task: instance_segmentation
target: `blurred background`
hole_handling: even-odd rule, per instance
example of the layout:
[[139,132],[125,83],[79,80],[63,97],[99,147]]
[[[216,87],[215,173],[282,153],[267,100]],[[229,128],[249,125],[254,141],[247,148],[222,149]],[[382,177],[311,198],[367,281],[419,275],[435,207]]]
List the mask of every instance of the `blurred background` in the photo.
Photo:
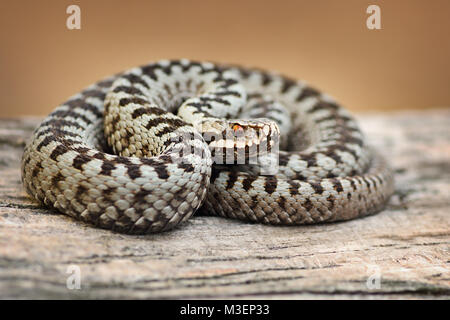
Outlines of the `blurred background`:
[[[60,103],[86,86],[106,76],[147,62],[165,58],[185,58],[228,62],[276,70],[292,77],[303,79],[333,96],[352,111],[367,111],[450,107],[450,0],[417,1],[413,0],[373,1],[351,0],[342,1],[326,0],[229,0],[225,1],[181,0],[142,1],[136,0],[98,0],[80,1],[24,0],[4,1],[0,3],[0,93],[1,97],[0,117],[12,117],[22,115],[45,115]],[[75,3],[81,7],[81,30],[67,30],[66,25],[66,7]],[[375,3],[381,7],[381,30],[369,30],[366,26],[366,7]]]

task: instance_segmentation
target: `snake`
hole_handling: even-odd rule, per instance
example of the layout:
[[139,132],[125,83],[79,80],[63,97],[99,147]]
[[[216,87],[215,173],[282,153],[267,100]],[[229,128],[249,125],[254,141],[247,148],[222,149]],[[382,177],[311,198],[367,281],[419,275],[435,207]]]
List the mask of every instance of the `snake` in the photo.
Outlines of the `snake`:
[[331,97],[306,83],[273,71],[222,63],[178,59],[157,61],[121,72],[97,82],[62,103],[40,123],[25,146],[21,164],[22,182],[27,193],[43,205],[91,226],[128,234],[147,234],[170,230],[184,222],[196,212],[200,215],[212,215],[264,224],[288,226],[305,225],[348,220],[381,212],[395,189],[393,173],[385,157],[369,145],[355,118]]

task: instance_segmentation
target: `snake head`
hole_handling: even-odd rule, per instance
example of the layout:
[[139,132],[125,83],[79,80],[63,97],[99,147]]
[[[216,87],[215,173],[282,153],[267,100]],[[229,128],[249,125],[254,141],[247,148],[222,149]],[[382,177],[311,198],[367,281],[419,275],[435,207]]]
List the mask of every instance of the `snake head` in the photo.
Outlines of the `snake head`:
[[218,164],[245,164],[252,163],[252,159],[265,155],[271,151],[278,144],[280,133],[277,123],[269,119],[263,118],[249,120],[237,119],[230,119],[224,120],[220,119],[206,120],[196,127],[202,134],[203,137],[208,144],[214,159],[212,160]]

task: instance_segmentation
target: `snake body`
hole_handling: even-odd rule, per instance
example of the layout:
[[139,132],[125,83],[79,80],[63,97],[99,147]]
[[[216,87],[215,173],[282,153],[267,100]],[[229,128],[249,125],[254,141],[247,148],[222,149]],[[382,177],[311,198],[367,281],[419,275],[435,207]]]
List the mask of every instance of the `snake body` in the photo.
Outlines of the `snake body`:
[[[350,219],[375,213],[382,209],[393,191],[393,175],[385,160],[368,146],[354,118],[330,97],[303,83],[275,73],[262,70],[181,59],[169,61],[164,60],[129,70],[98,82],[82,91],[58,107],[39,125],[25,149],[22,160],[22,181],[28,193],[43,204],[91,225],[125,233],[141,234],[169,230],[190,217],[195,211],[268,224],[297,225]],[[248,146],[264,140],[272,144],[271,135],[281,131],[280,145],[286,150],[279,151],[276,172],[268,175],[261,174],[261,163],[225,164],[215,163],[219,157],[212,150],[231,151],[235,154],[242,150],[249,157]],[[259,127],[266,135],[244,145],[229,141],[221,132],[228,124],[236,131]],[[214,139],[205,139],[205,131],[219,135]],[[253,118],[268,118],[262,125]]]

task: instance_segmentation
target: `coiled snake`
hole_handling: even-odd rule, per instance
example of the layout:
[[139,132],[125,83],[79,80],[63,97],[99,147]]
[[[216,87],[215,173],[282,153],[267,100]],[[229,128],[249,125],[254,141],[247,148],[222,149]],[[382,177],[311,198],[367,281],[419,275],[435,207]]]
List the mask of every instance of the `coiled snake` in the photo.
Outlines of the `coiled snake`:
[[[352,219],[380,211],[393,191],[393,176],[384,159],[366,145],[364,138],[353,117],[329,97],[301,82],[263,70],[184,60],[165,60],[132,69],[96,83],[57,107],[36,129],[24,152],[22,162],[22,181],[28,193],[44,204],[91,225],[120,232],[140,234],[168,230],[189,218],[197,209],[204,213],[269,224],[295,225]],[[275,154],[278,144],[285,150]],[[265,175],[263,168],[276,170]],[[276,155],[277,162],[269,162]]]

